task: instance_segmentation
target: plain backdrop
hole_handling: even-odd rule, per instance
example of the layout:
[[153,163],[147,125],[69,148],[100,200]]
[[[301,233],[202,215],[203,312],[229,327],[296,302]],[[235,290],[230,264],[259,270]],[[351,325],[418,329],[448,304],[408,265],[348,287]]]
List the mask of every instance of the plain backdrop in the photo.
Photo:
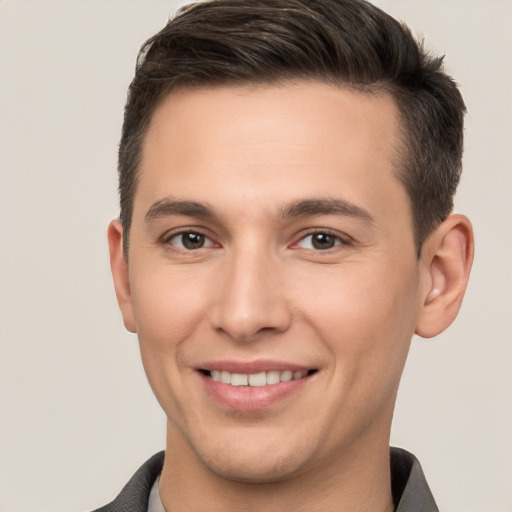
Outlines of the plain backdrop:
[[[169,0],[0,0],[0,512],[82,512],[109,502],[143,461],[164,446],[165,418],[152,395],[141,368],[136,337],[124,331],[111,283],[105,234],[108,221],[117,216],[116,154],[127,88],[140,44],[164,24],[180,3]],[[427,46],[446,54],[446,67],[460,84],[468,107],[464,174],[455,209],[470,216],[475,226],[477,249],[473,273],[463,308],[456,323],[435,340],[414,339],[397,406],[391,442],[417,453],[442,512],[512,512],[512,348],[510,329],[512,318],[512,172],[510,158],[512,142],[512,0],[383,0],[376,3],[426,37]]]

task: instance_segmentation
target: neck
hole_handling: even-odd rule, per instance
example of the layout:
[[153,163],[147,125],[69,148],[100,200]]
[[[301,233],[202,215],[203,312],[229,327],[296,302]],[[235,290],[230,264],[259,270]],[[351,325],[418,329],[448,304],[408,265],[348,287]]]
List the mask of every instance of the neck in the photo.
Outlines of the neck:
[[388,436],[373,436],[329,456],[319,464],[301,473],[292,475],[279,481],[250,483],[237,481],[226,478],[212,470],[193,453],[188,445],[176,437],[176,431],[168,430],[167,450],[160,485],[161,499],[167,512],[207,511],[212,512],[258,512],[262,510],[272,510],[302,512],[335,512],[356,510],[360,512],[392,512],[394,508],[391,490]]

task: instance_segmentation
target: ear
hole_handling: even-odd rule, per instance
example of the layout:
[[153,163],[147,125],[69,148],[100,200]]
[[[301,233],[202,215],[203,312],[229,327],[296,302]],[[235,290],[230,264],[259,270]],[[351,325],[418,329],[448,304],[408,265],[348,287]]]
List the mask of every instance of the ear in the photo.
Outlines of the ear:
[[123,248],[123,228],[121,224],[118,220],[113,220],[109,225],[107,234],[108,238],[110,257],[110,262],[114,285],[118,303],[123,317],[124,324],[127,330],[133,333],[136,333],[136,328],[132,302],[127,259],[125,258]]
[[415,332],[420,336],[427,338],[435,336],[443,331],[451,324],[458,314],[466,288],[473,260],[474,246],[473,230],[470,222],[464,215],[451,215],[444,221],[424,243],[420,263],[423,268],[424,278],[423,302]]

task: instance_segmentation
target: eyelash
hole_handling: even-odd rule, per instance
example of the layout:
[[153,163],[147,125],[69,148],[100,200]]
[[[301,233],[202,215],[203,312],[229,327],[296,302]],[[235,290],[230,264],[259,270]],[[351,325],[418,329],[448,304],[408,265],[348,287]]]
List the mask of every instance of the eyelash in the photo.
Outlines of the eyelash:
[[331,237],[335,240],[335,245],[326,249],[304,248],[307,250],[311,250],[317,252],[326,252],[337,247],[350,245],[350,238],[341,236],[339,233],[326,229],[317,229],[308,232],[302,236],[301,236],[299,240],[293,244],[293,248],[297,247],[298,245],[309,237],[313,237],[316,235],[325,235]]
[[[177,232],[169,233],[163,236],[161,242],[166,245],[172,245],[179,250],[186,252],[191,252],[205,248],[208,248],[213,246],[220,247],[220,245],[215,242],[207,235],[203,232],[199,230],[193,229],[185,229]],[[204,237],[204,240],[210,242],[206,247],[204,246],[194,249],[183,247],[177,247],[175,243],[172,243],[172,239],[179,237],[184,237],[186,235],[195,235],[200,237]],[[183,244],[183,238],[182,239],[182,246]]]
[[[213,241],[210,237],[200,230],[192,229],[182,230],[168,234],[167,234],[162,237],[161,242],[166,245],[172,245],[177,250],[185,252],[193,252],[202,249],[213,247],[220,247],[220,244]],[[300,248],[299,244],[304,241],[309,237],[313,237],[316,235],[324,235],[333,239],[334,239],[334,246],[323,249],[312,247],[302,247],[304,249],[316,252],[327,252],[337,247],[350,245],[351,241],[346,237],[344,237],[337,233],[327,229],[317,229],[306,233],[299,238],[298,241],[294,242],[291,247],[293,249]],[[203,237],[205,242],[208,241],[206,246],[204,245],[196,248],[184,247],[183,238],[181,240],[181,247],[177,246],[176,243],[172,243],[172,239],[185,236],[186,235],[195,235],[199,237]],[[314,245],[313,239],[310,245]]]

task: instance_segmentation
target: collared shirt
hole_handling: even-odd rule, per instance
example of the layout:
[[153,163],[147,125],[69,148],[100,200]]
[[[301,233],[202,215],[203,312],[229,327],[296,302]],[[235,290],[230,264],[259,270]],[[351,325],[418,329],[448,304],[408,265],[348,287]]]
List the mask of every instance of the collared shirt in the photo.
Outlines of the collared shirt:
[[396,507],[395,512],[439,512],[434,498],[430,490],[418,459],[412,454],[402,449],[392,447],[390,453],[391,476],[392,490],[394,502]]
[[[419,462],[413,454],[398,448],[391,448],[390,456],[391,466],[391,477],[393,498],[396,505],[395,512],[439,512],[422,470]],[[164,460],[164,452],[160,452],[147,461],[135,474],[112,503],[94,511],[95,512],[165,512],[158,491],[158,483]]]

